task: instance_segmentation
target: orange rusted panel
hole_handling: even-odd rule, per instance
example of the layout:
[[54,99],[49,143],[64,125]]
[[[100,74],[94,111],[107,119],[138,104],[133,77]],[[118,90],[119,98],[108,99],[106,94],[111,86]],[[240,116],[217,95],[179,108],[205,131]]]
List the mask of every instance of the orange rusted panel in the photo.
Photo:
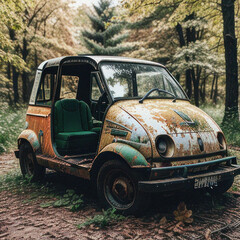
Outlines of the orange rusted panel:
[[54,157],[56,156],[53,149],[51,139],[51,108],[47,107],[33,106],[29,106],[27,111],[27,115],[26,120],[28,123],[28,129],[29,129],[33,130],[38,137],[39,139],[39,135],[40,129],[43,133],[43,135],[39,141],[41,146],[42,154]]

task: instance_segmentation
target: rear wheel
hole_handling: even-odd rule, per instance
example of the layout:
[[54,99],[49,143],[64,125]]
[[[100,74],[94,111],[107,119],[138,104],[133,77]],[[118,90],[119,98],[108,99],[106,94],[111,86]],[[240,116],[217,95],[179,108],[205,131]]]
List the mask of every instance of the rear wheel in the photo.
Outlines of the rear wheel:
[[113,160],[105,163],[103,165],[100,169],[97,180],[97,189],[99,198],[101,202],[104,207],[112,207],[119,211],[119,212],[129,214],[133,214],[140,213],[141,207],[144,203],[146,206],[146,198],[145,194],[138,191],[138,181],[136,176],[132,172],[130,168],[125,164],[117,160]]
[[34,181],[38,181],[43,179],[45,174],[45,167],[42,166],[37,163],[35,154],[32,149],[32,148],[29,143],[22,143],[19,149],[19,159],[21,171],[23,175],[23,176],[27,176],[31,177],[31,180]]

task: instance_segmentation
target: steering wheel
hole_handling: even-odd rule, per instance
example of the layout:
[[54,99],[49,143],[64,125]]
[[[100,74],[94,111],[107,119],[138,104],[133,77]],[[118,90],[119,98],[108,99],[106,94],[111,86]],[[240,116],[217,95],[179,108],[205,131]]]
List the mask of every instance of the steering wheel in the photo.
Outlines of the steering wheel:
[[145,94],[143,98],[139,100],[139,103],[143,103],[143,102],[152,92],[157,91],[158,91],[158,93],[162,92],[170,95],[174,98],[173,101],[174,103],[176,100],[176,96],[173,94],[171,92],[156,88],[154,88],[152,89]]

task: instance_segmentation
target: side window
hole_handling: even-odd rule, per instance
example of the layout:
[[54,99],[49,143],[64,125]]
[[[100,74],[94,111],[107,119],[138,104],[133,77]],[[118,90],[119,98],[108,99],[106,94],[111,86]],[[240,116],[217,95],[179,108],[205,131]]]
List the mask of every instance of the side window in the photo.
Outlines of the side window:
[[101,92],[99,86],[95,75],[92,75],[91,79],[92,83],[91,98],[91,100],[95,101],[99,101],[98,100],[101,95]]
[[62,75],[61,89],[60,92],[60,99],[74,99],[76,98],[78,86],[79,78],[80,77],[76,76]]
[[39,87],[37,97],[36,104],[39,105],[46,105],[50,106],[51,104],[53,93],[54,83],[55,85],[56,79],[56,74],[48,73],[46,74],[44,74]]

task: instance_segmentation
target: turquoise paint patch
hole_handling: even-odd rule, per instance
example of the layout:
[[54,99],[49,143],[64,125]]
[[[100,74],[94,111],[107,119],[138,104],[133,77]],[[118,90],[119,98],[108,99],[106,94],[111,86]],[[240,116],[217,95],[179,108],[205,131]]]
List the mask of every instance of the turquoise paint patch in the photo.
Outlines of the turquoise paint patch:
[[35,133],[33,132],[31,132],[27,139],[28,139],[28,140],[34,149],[38,149],[40,146],[37,138]]
[[146,160],[142,154],[135,149],[125,144],[118,143],[120,144],[116,144],[115,148],[115,152],[119,154],[122,157],[128,162],[130,166],[149,166],[149,164]]

